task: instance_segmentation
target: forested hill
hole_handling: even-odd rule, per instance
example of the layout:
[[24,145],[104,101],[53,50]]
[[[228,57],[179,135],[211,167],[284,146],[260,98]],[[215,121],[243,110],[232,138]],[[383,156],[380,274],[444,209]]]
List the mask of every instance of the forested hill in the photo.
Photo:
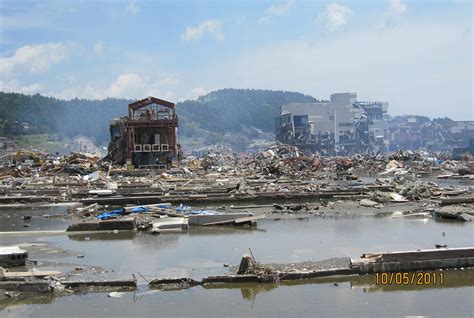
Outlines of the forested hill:
[[278,115],[280,106],[292,102],[312,102],[317,101],[313,97],[299,93],[282,91],[259,90],[243,89],[225,89],[212,92],[193,101],[187,101],[177,104],[178,113],[187,120],[194,122],[204,129],[219,133],[226,132],[239,132],[246,127],[254,127],[269,132],[273,132],[275,125],[275,117]]
[[[22,134],[55,133],[71,137],[82,135],[93,138],[99,143],[108,142],[109,136],[108,128],[110,120],[127,114],[127,105],[132,101],[123,99],[88,100],[84,99],[75,99],[67,101],[36,95],[31,96],[15,93],[8,93],[0,92],[0,134],[9,136]],[[293,92],[262,90],[238,89],[223,89],[210,93],[195,100],[182,102],[177,104],[177,111],[180,118],[180,136],[185,137],[207,134],[243,133],[250,128],[258,128],[267,132],[273,132],[275,119],[281,105],[291,102],[311,102],[316,101],[313,97]]]
[[0,134],[10,136],[25,134],[38,134],[42,133],[55,134],[61,134],[70,137],[81,135],[94,138],[99,143],[108,140],[109,136],[108,129],[110,119],[121,116],[127,113],[127,106],[130,101],[122,99],[89,100],[83,99],[75,99],[67,101],[42,96],[38,94],[31,96],[15,93],[6,93],[0,92]]

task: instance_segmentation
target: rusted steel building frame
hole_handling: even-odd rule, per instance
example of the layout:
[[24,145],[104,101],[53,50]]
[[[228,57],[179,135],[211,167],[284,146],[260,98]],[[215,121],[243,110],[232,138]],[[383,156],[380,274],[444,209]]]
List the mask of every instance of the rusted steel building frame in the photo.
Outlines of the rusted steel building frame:
[[[178,117],[175,111],[175,104],[164,100],[153,97],[149,97],[129,104],[129,116],[123,119],[123,121],[127,136],[126,155],[127,160],[132,161],[132,157],[137,136],[144,130],[149,130],[160,133],[160,138],[164,139],[169,146],[169,153],[173,156],[177,156],[178,152],[176,130],[178,126]],[[159,114],[154,114],[147,117],[139,117],[134,113],[145,107],[154,104],[171,109],[170,118],[159,118]]]

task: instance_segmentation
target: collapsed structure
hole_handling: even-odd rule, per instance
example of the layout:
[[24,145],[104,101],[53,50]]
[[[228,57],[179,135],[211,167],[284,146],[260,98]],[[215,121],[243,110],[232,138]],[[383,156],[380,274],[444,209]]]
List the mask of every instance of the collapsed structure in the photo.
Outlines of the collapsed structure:
[[312,152],[318,151],[325,154],[347,154],[373,152],[387,153],[388,149],[388,119],[387,112],[388,102],[358,102],[356,93],[338,93],[330,95],[330,102],[304,103],[292,103],[281,106],[280,115],[276,120],[276,136],[278,141],[297,146],[302,149],[306,149]]
[[281,106],[279,115],[276,119],[276,137],[277,141],[296,146],[301,149],[328,155],[348,155],[358,153],[379,153],[384,154],[402,149],[407,150],[416,150],[424,148],[430,151],[450,152],[457,158],[466,153],[474,154],[474,121],[455,121],[448,118],[439,118],[433,119],[423,116],[406,115],[392,117],[388,115],[388,102],[367,101],[365,102],[357,101],[357,93],[337,93],[330,96],[330,101],[311,103],[292,103]]
[[442,151],[453,152],[453,155],[458,156],[464,153],[469,153],[474,154],[474,121],[455,121],[448,118],[438,118],[431,120],[427,117],[423,116],[405,115],[407,116],[398,116],[391,118],[389,124],[390,146],[390,151],[395,151],[402,148],[404,149],[415,150],[422,148],[432,151]]
[[111,140],[109,146],[109,155],[111,160],[116,164],[126,164],[130,167],[145,168],[167,168],[171,166],[172,161],[178,159],[179,151],[179,146],[177,143],[177,137],[178,117],[175,110],[175,104],[164,100],[153,97],[150,97],[134,102],[128,105],[128,116],[113,120],[110,125],[110,130]]

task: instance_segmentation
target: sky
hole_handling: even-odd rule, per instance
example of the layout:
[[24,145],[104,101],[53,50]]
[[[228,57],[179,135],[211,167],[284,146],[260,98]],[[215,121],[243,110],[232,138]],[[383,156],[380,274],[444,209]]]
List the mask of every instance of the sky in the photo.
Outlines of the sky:
[[224,88],[246,88],[296,91],[326,100],[333,92],[357,92],[359,100],[388,101],[391,115],[414,114],[435,117],[448,117],[458,120],[474,120],[473,99],[473,4],[467,0],[411,0],[317,1],[288,0],[280,1],[120,1],[0,0],[0,90],[52,96],[63,99],[81,98],[100,99],[115,97],[135,99],[154,96],[176,102],[195,98],[214,90]]

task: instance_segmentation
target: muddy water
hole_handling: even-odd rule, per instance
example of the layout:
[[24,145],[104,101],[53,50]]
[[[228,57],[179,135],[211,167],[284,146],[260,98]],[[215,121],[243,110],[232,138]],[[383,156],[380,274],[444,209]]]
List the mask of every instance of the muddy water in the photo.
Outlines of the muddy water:
[[[223,264],[235,265],[250,246],[257,260],[266,263],[286,263],[346,256],[356,257],[365,252],[389,251],[425,248],[433,248],[435,244],[446,244],[451,247],[474,246],[474,223],[436,222],[431,219],[391,219],[387,217],[367,217],[346,216],[342,217],[310,218],[303,220],[263,220],[256,229],[216,228],[194,228],[186,232],[175,232],[154,236],[143,233],[129,233],[82,235],[44,235],[38,234],[0,235],[2,245],[30,243],[24,247],[30,251],[30,258],[38,261],[38,268],[59,269],[66,272],[82,265],[92,278],[129,278],[131,274],[139,272],[146,278],[177,276],[189,276],[195,278],[227,272]],[[474,314],[473,302],[474,296],[473,271],[449,271],[444,287],[402,288],[384,288],[375,286],[375,277],[343,279],[334,284],[335,280],[320,280],[305,284],[242,286],[220,289],[208,289],[197,287],[187,290],[163,292],[150,291],[142,279],[138,291],[125,293],[122,298],[108,298],[106,293],[96,293],[55,298],[43,297],[6,302],[0,305],[0,316],[62,317],[67,316],[91,317],[96,316],[203,316],[210,317],[237,316],[395,316],[418,315],[443,316],[469,316]],[[28,230],[35,229],[37,220],[42,230],[58,229],[59,224],[53,222],[48,229],[48,220],[32,217],[30,228],[14,228]],[[2,222],[2,231],[11,230],[7,222]]]
[[[67,206],[59,205],[53,205],[51,206],[40,206],[32,208],[24,207],[10,207],[0,206],[0,232],[15,231],[30,231],[53,230],[59,230],[67,228],[67,222],[62,218],[56,217],[63,215],[67,212]],[[25,217],[31,217],[31,220],[24,220]]]

